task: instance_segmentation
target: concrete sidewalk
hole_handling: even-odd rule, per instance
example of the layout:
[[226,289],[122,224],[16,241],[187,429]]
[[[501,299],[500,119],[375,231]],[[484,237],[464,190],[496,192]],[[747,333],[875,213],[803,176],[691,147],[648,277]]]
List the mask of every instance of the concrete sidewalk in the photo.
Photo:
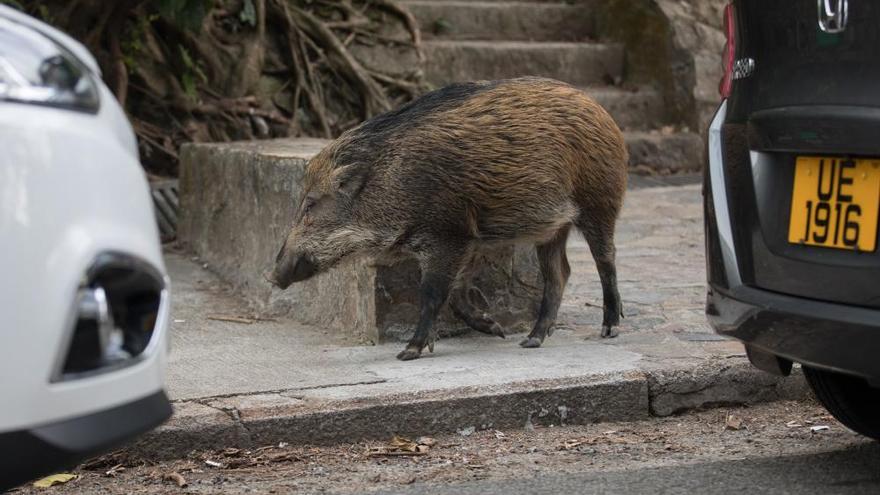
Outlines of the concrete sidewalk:
[[443,431],[634,419],[720,404],[743,403],[804,396],[807,392],[800,375],[783,380],[751,369],[741,346],[712,334],[703,317],[704,274],[700,186],[684,186],[630,190],[618,230],[618,270],[625,317],[619,338],[600,340],[601,287],[585,242],[574,234],[569,242],[569,258],[573,268],[556,331],[540,349],[520,349],[518,337],[503,339],[474,334],[438,341],[435,352],[410,363],[394,359],[403,344],[365,345],[328,332],[282,320],[263,321],[195,259],[178,252],[169,252],[166,258],[173,282],[174,300],[171,355],[168,370],[168,391],[175,403],[176,417],[141,441],[138,448],[156,458],[185,454],[188,449],[254,446],[280,442],[322,443],[387,437],[393,434],[431,434]]

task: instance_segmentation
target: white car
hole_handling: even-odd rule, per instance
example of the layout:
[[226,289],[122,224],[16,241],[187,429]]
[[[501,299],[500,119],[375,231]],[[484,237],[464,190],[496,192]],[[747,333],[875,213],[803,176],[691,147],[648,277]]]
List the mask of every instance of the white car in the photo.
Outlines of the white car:
[[101,81],[98,65],[88,51],[70,37],[17,11],[0,5],[0,276],[0,490],[98,454],[166,420],[171,414],[163,379],[169,321],[169,287],[148,185],[139,160],[136,139],[120,105]]

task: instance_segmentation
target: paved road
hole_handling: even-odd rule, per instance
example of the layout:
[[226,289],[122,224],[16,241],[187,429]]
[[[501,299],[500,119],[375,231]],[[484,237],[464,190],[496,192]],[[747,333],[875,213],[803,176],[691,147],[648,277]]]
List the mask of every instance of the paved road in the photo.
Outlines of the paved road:
[[688,464],[668,467],[544,476],[522,479],[489,480],[436,487],[415,486],[411,488],[378,493],[391,494],[491,495],[604,493],[615,494],[701,494],[705,495],[738,493],[757,494],[815,493],[828,494],[880,494],[880,443],[858,445],[832,452],[754,460],[747,459]]

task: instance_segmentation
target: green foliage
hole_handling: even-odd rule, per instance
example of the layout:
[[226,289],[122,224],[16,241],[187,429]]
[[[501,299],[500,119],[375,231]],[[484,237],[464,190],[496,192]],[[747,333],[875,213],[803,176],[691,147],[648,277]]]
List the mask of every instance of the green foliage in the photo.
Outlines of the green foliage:
[[151,23],[159,18],[156,14],[137,16],[130,24],[130,28],[125,33],[121,41],[122,60],[130,72],[136,69],[144,50],[144,40],[146,37],[146,33],[151,27]]
[[162,17],[171,23],[182,29],[194,31],[200,31],[203,20],[213,5],[213,0],[155,0],[156,7]]
[[180,81],[184,91],[191,100],[196,100],[198,96],[197,87],[199,82],[203,83],[207,83],[207,77],[198,65],[192,58],[187,49],[181,45],[178,45],[180,54],[181,62],[183,63],[184,69],[180,76]]

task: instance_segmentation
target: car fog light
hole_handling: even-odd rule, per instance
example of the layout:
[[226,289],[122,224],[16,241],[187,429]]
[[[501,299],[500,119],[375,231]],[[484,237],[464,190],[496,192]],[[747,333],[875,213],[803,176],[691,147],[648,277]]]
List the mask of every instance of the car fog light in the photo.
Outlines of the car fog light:
[[76,294],[72,327],[65,344],[63,356],[52,381],[65,381],[114,370],[131,365],[142,359],[152,343],[156,340],[155,331],[161,308],[167,298],[164,280],[155,269],[143,262],[127,256],[116,254],[104,254],[98,258]]

